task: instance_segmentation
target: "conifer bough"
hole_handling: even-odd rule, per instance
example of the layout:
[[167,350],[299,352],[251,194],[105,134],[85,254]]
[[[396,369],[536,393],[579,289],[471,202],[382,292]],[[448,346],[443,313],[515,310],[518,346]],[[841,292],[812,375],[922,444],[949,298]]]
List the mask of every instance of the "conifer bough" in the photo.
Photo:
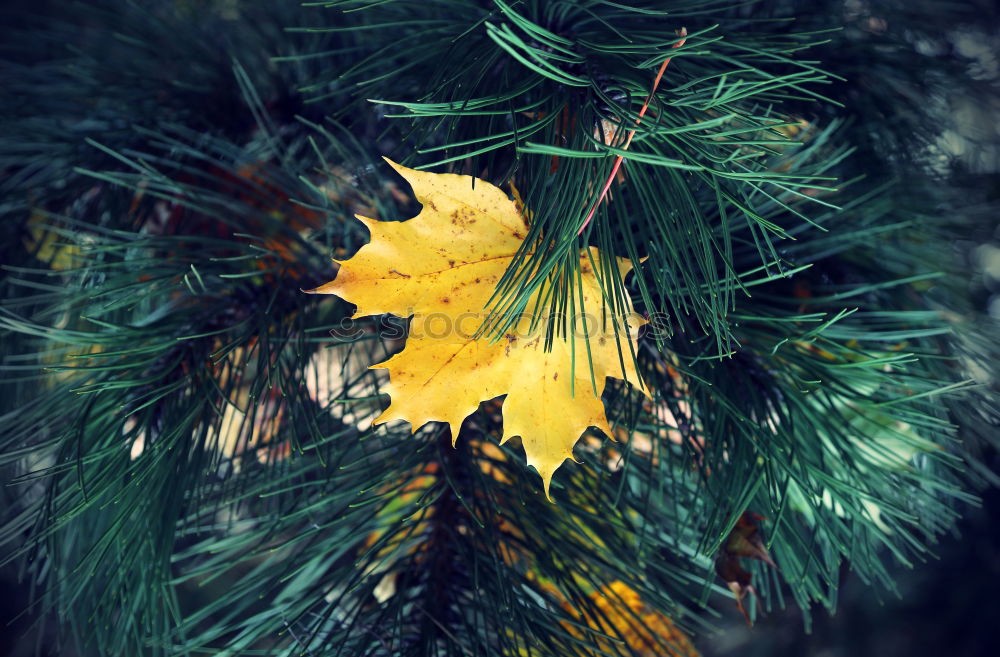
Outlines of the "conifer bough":
[[[997,437],[999,340],[944,245],[994,230],[995,208],[972,211],[980,190],[946,171],[937,148],[954,115],[947,99],[980,99],[973,76],[941,30],[979,30],[989,3],[814,0],[460,0],[207,2],[95,0],[61,5],[55,20],[41,3],[18,3],[37,13],[0,21],[0,195],[0,368],[1,555],[30,591],[40,636],[52,654],[178,656],[263,654],[287,657],[692,655],[683,632],[710,630],[706,604],[718,605],[739,624],[733,596],[750,619],[794,599],[806,620],[817,604],[833,609],[845,562],[866,581],[892,588],[892,563],[920,564],[933,537],[949,531],[974,485],[996,477],[973,450]],[[410,217],[412,199],[375,153],[390,154],[424,208],[401,224],[353,217]],[[331,256],[344,264],[327,286]],[[303,295],[317,286],[344,298]]]

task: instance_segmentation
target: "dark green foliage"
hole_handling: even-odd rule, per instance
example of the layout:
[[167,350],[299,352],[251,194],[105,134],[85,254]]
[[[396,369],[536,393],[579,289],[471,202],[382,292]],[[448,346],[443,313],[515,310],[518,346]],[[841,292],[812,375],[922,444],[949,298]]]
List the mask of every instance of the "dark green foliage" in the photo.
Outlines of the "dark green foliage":
[[[953,524],[973,485],[993,477],[985,463],[996,428],[997,327],[976,312],[950,245],[991,211],[953,176],[937,149],[951,96],[986,90],[954,53],[922,54],[941,22],[976,24],[990,5],[896,2],[881,16],[854,2],[415,1],[290,3],[103,2],[17,9],[3,35],[0,160],[3,228],[0,327],[4,372],[0,443],[6,502],[0,545],[38,595],[31,612],[68,646],[86,655],[591,655],[598,645],[632,655],[644,648],[599,638],[595,593],[622,581],[652,608],[695,630],[710,626],[704,606],[723,587],[712,561],[743,510],[759,512],[777,569],[751,566],[762,606],[836,604],[837,576],[845,561],[866,580],[892,587],[886,564],[928,558],[927,545]],[[573,278],[577,250],[588,243],[637,262],[633,278],[606,282],[612,308],[626,293],[653,319],[635,356],[656,395],[653,405],[618,387],[605,401],[627,447],[589,436],[554,478],[552,506],[515,444],[496,449],[497,408],[489,403],[468,420],[455,449],[441,426],[367,428],[361,419],[379,408],[378,377],[363,368],[399,348],[398,323],[362,320],[345,330],[348,303],[301,293],[333,276],[328,257],[346,258],[368,238],[352,213],[411,217],[380,154],[414,166],[474,174],[503,186],[513,178],[533,216],[529,237],[543,247],[509,272],[496,297],[514,313],[538,286]],[[624,174],[581,235],[577,233],[619,153]],[[667,55],[675,57],[627,151],[621,147]],[[553,286],[552,305],[567,308],[573,286]]]

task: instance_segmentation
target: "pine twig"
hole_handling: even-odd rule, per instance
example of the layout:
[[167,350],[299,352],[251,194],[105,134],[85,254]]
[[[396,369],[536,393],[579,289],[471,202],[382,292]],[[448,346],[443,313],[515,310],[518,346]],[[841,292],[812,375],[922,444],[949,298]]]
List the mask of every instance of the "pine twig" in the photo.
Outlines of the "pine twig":
[[[618,154],[611,172],[604,185],[600,195],[591,208],[586,218],[576,234],[580,235],[591,221],[601,203],[607,194],[611,185],[623,162],[623,156]],[[638,114],[636,125],[638,126],[646,112],[667,67],[672,60],[672,56],[666,58],[660,67],[649,94]],[[684,45],[686,41],[687,31],[683,26],[677,33],[682,38],[670,48],[677,49]],[[633,128],[628,134],[622,150],[627,150],[637,130]]]

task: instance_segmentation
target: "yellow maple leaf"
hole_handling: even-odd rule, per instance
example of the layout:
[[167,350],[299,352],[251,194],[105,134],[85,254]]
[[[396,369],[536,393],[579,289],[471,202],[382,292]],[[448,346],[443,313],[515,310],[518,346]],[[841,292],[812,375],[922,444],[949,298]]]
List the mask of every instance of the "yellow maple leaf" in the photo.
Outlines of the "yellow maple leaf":
[[[487,305],[497,285],[523,243],[528,230],[524,216],[501,189],[468,175],[421,173],[386,160],[409,183],[423,208],[417,216],[404,222],[380,221],[357,215],[371,233],[371,241],[352,258],[341,263],[336,279],[309,292],[336,295],[357,306],[355,316],[389,313],[412,319],[404,351],[373,367],[388,369],[391,404],[374,423],[407,419],[415,430],[431,420],[450,424],[453,443],[465,418],[475,411],[481,402],[503,395],[504,434],[501,442],[520,435],[528,462],[540,473],[548,496],[552,474],[572,453],[573,445],[590,426],[612,435],[600,397],[609,375],[641,386],[632,358],[638,328],[643,322],[625,299],[629,327],[613,324],[600,284],[605,274],[598,249],[581,250],[579,283],[575,296],[576,318],[567,318],[568,334],[554,339],[548,352],[545,345],[546,322],[523,315],[498,341],[475,335],[491,311]],[[622,277],[631,270],[631,262],[618,258],[612,260]],[[525,308],[536,307],[537,292]]]

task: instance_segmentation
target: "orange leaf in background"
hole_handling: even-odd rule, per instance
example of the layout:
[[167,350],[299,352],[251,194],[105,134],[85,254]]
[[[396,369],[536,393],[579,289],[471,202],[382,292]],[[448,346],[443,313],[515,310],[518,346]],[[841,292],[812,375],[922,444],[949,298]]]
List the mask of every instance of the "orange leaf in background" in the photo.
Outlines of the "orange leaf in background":
[[[645,604],[637,592],[620,580],[603,586],[589,596],[594,602],[600,614],[581,614],[567,601],[562,603],[563,608],[574,615],[586,626],[595,630],[600,634],[585,637],[595,641],[601,655],[620,654],[614,641],[601,636],[619,637],[629,649],[630,654],[646,657],[700,657],[698,652],[687,635],[675,625],[669,617]],[[564,623],[565,629],[574,636],[585,638],[578,625]],[[562,597],[555,588],[549,590],[558,596]]]
[[[600,282],[609,275],[596,248],[579,252],[580,283],[574,294],[578,316],[566,320],[574,339],[555,338],[547,352],[544,339],[547,322],[523,316],[496,342],[474,334],[493,309],[486,308],[497,285],[524,242],[529,226],[514,202],[497,187],[465,175],[424,173],[389,162],[410,184],[423,209],[415,218],[398,223],[357,216],[371,231],[371,242],[342,264],[336,279],[310,292],[337,295],[358,306],[355,315],[393,314],[413,318],[405,350],[375,367],[389,369],[388,393],[393,401],[375,423],[407,419],[415,430],[431,420],[450,424],[453,444],[463,421],[484,401],[505,395],[503,441],[520,435],[529,463],[541,474],[547,496],[553,472],[572,454],[572,447],[589,426],[611,433],[600,396],[610,375],[640,385],[630,353],[634,353],[638,326],[642,323],[625,300],[631,326],[613,325]],[[610,261],[622,277],[632,269],[630,261],[615,258]],[[546,307],[535,293],[525,308]]]

